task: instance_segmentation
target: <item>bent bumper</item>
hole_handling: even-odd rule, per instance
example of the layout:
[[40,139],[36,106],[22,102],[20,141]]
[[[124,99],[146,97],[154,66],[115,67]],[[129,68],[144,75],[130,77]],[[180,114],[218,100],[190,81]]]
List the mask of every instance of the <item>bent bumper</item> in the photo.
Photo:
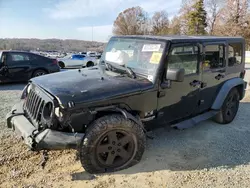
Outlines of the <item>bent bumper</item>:
[[12,109],[6,116],[7,124],[8,128],[12,128],[24,141],[26,145],[33,150],[47,150],[70,149],[76,149],[79,145],[84,135],[85,134],[79,133],[73,133],[57,131],[49,129],[41,130],[43,131],[38,131],[38,129],[30,123],[30,121],[25,117],[23,109],[23,102],[19,102],[21,103],[16,104]]

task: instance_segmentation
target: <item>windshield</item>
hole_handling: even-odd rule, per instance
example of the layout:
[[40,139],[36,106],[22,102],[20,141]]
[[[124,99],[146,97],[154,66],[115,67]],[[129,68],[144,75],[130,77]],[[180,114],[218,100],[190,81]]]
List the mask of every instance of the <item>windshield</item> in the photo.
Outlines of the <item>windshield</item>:
[[67,59],[68,59],[72,57],[71,53],[70,55],[67,55],[62,58]]
[[163,42],[150,40],[140,39],[118,38],[112,38],[109,42],[103,54],[102,59],[106,62],[110,62],[115,63],[121,66],[125,66],[130,68],[136,73],[142,74],[146,76],[151,81],[153,81],[161,59],[163,51],[165,47],[165,43]]

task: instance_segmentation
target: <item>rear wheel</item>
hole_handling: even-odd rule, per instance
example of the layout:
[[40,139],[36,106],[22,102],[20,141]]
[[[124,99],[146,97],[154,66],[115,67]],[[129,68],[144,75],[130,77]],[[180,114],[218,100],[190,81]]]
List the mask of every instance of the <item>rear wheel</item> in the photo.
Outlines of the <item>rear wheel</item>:
[[239,106],[240,96],[238,91],[237,88],[233,88],[229,93],[226,98],[219,113],[219,114],[216,115],[214,119],[215,121],[216,122],[222,124],[227,124],[233,121],[238,111]]
[[47,72],[46,71],[41,69],[42,70],[37,70],[32,74],[32,78],[35,77],[41,76],[47,74]]
[[142,128],[137,124],[130,120],[126,119],[121,115],[111,115],[109,116],[105,116],[98,119],[89,127],[83,140],[82,141],[80,149],[80,159],[83,166],[87,172],[92,173],[98,173],[111,172],[121,170],[132,166],[136,164],[140,161],[143,154],[145,148],[146,138]]
[[87,62],[87,63],[86,67],[90,67],[94,66],[94,63],[92,62]]
[[59,65],[61,69],[65,68],[65,64],[62,62],[58,62],[58,66]]

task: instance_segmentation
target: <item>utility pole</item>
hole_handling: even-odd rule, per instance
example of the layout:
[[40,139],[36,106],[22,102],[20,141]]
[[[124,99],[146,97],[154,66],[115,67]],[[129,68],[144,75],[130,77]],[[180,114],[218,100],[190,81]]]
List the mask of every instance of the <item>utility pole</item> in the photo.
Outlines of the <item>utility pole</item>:
[[92,26],[92,45],[93,43],[93,24]]

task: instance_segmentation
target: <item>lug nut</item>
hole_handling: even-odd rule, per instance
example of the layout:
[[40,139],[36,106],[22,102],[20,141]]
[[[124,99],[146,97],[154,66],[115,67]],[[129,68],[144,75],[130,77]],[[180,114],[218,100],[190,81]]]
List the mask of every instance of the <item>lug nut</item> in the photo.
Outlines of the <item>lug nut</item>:
[[110,146],[109,145],[108,150],[111,150],[113,148]]
[[118,143],[118,146],[121,146],[121,143]]
[[115,141],[113,141],[112,144],[115,145]]
[[120,152],[122,150],[119,149],[116,151]]

